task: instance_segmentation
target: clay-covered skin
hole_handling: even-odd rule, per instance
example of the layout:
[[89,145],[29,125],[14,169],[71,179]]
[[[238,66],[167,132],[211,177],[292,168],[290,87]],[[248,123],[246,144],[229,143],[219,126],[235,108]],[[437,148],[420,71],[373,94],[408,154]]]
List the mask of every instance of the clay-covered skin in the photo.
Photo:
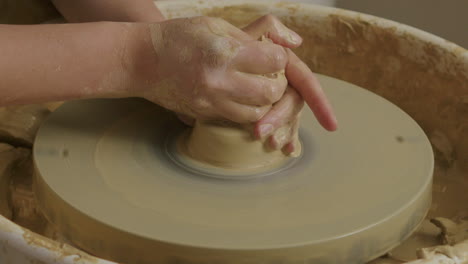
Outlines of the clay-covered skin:
[[260,42],[221,19],[202,17],[192,18],[171,20],[160,24],[149,25],[154,52],[154,56],[158,62],[157,69],[158,76],[154,83],[150,84],[151,88],[143,87],[142,95],[168,109],[200,119],[222,119],[240,123],[257,121],[268,111],[272,104],[279,100],[284,92],[287,80],[268,78],[262,75],[277,72],[285,68],[287,61],[287,56],[285,51],[281,46],[270,43]]
[[[310,70],[289,48],[294,48],[300,45],[302,40],[297,34],[287,28],[273,16],[264,16],[241,30],[220,19],[201,17],[170,20],[163,23],[150,25],[149,29],[154,53],[150,57],[156,65],[158,75],[150,72],[149,81],[137,92],[144,97],[184,116],[204,120],[227,120],[242,124],[256,123],[254,133],[257,139],[269,138],[268,144],[275,149],[282,149],[287,155],[295,151],[294,143],[297,139],[297,120],[304,100],[311,106],[319,122],[328,130],[336,130],[336,121],[331,108],[318,82]],[[284,70],[286,79],[276,73]],[[257,41],[262,37],[267,37],[271,41]],[[293,88],[285,92],[288,81]]]

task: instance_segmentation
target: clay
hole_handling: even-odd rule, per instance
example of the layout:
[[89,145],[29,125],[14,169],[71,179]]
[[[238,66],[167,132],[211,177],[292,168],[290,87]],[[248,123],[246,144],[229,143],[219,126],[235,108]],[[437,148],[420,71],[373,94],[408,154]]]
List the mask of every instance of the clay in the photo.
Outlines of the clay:
[[84,262],[88,264],[98,263],[98,259],[66,243],[59,242],[40,235],[31,231],[27,229],[23,229],[23,237],[28,244],[34,247],[44,249],[50,250],[59,254],[55,259],[55,261],[61,261],[67,258],[72,258],[73,263],[79,263]]
[[8,143],[17,146],[22,146],[31,147],[36,133],[41,123],[50,112],[44,105],[28,105],[26,106],[15,106],[0,108],[0,141]]
[[7,144],[0,143],[0,214],[7,218],[11,219],[13,215],[11,204],[11,199],[9,195],[10,180],[12,176],[14,169],[21,160],[24,159],[28,152],[23,149],[17,149]]
[[255,139],[253,135],[253,126],[239,125],[228,123],[201,121],[197,121],[188,138],[182,136],[180,146],[180,151],[191,158],[204,164],[222,168],[234,170],[240,173],[245,172],[268,170],[280,166],[286,162],[287,158],[280,150],[269,149],[267,144],[262,140]]
[[418,251],[418,255],[422,259],[407,263],[409,264],[437,264],[441,263],[448,264],[462,264],[468,262],[468,239],[452,246],[437,246],[430,248],[425,248]]
[[418,249],[428,247],[436,246],[442,244],[440,236],[441,234],[441,230],[429,220],[426,219],[414,234],[397,247],[388,253],[390,258],[396,261],[405,262],[414,260],[418,258],[416,253]]
[[[285,263],[314,260],[335,263],[366,261],[381,255],[408,237],[423,219],[429,207],[433,159],[430,146],[423,132],[414,121],[387,101],[353,85],[321,75],[320,80],[335,107],[342,124],[340,131],[328,134],[316,121],[309,108],[302,113],[300,136],[303,153],[298,159],[289,159],[285,165],[270,172],[256,174],[241,181],[210,177],[196,167],[179,163],[177,159],[177,138],[188,130],[174,115],[148,102],[139,100],[96,100],[69,102],[52,114],[39,131],[34,151],[37,168],[35,189],[41,209],[63,235],[79,247],[99,256],[121,262],[166,263],[173,257],[185,262],[195,261],[206,262],[223,261],[227,263],[252,262],[257,263],[277,260],[279,250],[286,256]],[[209,144],[202,143],[215,139],[224,128],[218,124],[210,136],[203,133],[200,148],[208,148]],[[404,184],[405,188],[397,194],[392,190]],[[246,164],[240,152],[233,157]],[[241,129],[233,134],[249,135]],[[377,124],[369,129],[368,123]],[[334,259],[337,254],[341,256],[340,260]]]
[[460,220],[456,222],[450,219],[439,217],[429,220],[425,220],[421,226],[410,238],[393,250],[386,256],[372,262],[372,264],[400,263],[408,261],[412,264],[436,264],[440,263],[455,264],[465,263],[468,259],[468,221],[464,220]]
[[440,245],[418,249],[417,254],[420,259],[409,263],[413,264],[436,264],[440,263],[453,264],[462,264],[468,262],[468,221],[463,220],[457,223],[449,219],[443,218],[433,218],[431,222],[438,226],[442,232],[442,237],[444,245]]
[[458,223],[446,218],[438,217],[440,218],[435,218],[430,221],[442,230],[442,241],[444,244],[453,245],[462,241],[468,238],[468,220],[460,220]]
[[53,232],[51,232],[51,227],[37,205],[36,198],[32,186],[33,164],[31,154],[31,150],[27,149],[23,150],[23,157],[12,170],[12,176],[9,184],[9,188],[8,192],[11,203],[12,215],[12,220],[23,227],[28,229],[33,232],[55,238],[57,238]]

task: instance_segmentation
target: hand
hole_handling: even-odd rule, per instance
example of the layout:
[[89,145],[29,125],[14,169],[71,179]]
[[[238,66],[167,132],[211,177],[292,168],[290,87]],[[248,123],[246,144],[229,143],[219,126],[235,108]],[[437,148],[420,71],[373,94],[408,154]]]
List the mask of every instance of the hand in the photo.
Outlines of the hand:
[[279,20],[272,16],[265,16],[254,22],[243,30],[255,39],[265,35],[275,43],[287,47],[288,61],[285,72],[289,85],[286,91],[279,101],[275,103],[270,111],[256,123],[255,130],[255,135],[259,138],[268,138],[267,142],[273,149],[282,149],[285,154],[294,154],[298,147],[298,131],[300,114],[305,100],[322,126],[329,131],[334,131],[337,127],[337,122],[330,105],[318,81],[307,65],[298,58],[289,48],[293,48],[298,46],[303,42],[295,43],[292,47],[283,42],[284,38],[281,37],[281,32],[287,32],[286,28]]
[[[278,74],[276,78],[267,77],[284,69],[287,64],[288,56],[287,52],[282,46],[272,43],[259,41],[254,37],[233,26],[222,19],[203,17],[190,18],[169,20],[159,24],[154,24],[150,26],[153,48],[152,55],[157,61],[157,67],[152,76],[147,76],[150,85],[138,91],[139,95],[183,115],[198,119],[225,119],[238,123],[249,123],[257,121],[269,111],[274,103],[278,101],[284,93],[287,85],[287,79]],[[284,27],[284,31],[268,36],[278,43],[290,47],[295,47],[300,41],[300,37]]]

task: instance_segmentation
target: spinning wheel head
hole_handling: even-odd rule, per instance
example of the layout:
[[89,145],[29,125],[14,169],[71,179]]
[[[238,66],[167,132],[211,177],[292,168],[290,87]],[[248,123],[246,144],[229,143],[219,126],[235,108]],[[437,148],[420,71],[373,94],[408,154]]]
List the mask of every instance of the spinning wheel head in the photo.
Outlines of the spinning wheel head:
[[[247,162],[247,170],[240,173],[235,167],[203,166],[180,152],[179,144],[189,144],[191,149],[206,148],[211,146],[183,140],[188,129],[170,113],[145,101],[135,100],[92,100],[67,103],[52,114],[39,131],[34,150],[36,169],[36,191],[42,208],[48,217],[66,237],[78,246],[96,255],[122,262],[169,263],[173,261],[238,263],[244,261],[258,263],[281,260],[284,264],[309,261],[331,263],[351,263],[364,262],[386,252],[410,235],[424,217],[430,205],[433,158],[429,142],[421,129],[408,115],[386,100],[359,87],[321,75],[320,80],[335,107],[340,123],[340,131],[327,133],[318,125],[308,108],[302,115],[300,133],[302,152],[299,158],[287,159],[275,154],[263,161],[275,161],[272,167],[259,166],[250,158],[240,155],[238,161]],[[247,180],[232,181],[240,177]],[[206,137],[206,132],[197,136]]]

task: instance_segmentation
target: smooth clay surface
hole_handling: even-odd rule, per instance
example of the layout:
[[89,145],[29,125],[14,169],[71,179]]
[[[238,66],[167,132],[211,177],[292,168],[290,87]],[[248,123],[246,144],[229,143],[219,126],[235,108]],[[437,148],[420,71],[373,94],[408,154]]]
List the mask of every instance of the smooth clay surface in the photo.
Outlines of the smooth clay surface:
[[262,140],[255,139],[253,135],[253,126],[233,124],[229,122],[203,121],[197,121],[192,129],[178,138],[177,147],[175,151],[179,160],[189,167],[193,167],[207,172],[213,176],[220,178],[240,179],[259,174],[263,175],[285,165],[292,157],[286,155],[280,150],[276,150],[269,148],[267,144]]
[[241,261],[275,261],[280,256],[287,256],[285,263],[314,260],[330,263],[351,263],[367,261],[384,253],[408,237],[423,219],[429,207],[433,164],[432,151],[428,140],[417,124],[402,111],[384,99],[351,84],[324,76],[319,77],[335,107],[340,123],[340,131],[333,133],[325,132],[316,122],[310,110],[306,110],[302,116],[300,134],[303,153],[286,166],[264,177],[237,181],[208,177],[203,173],[184,166],[171,154],[178,136],[188,129],[171,114],[147,102],[138,100],[94,100],[67,103],[51,115],[39,132],[34,151],[35,162],[37,167],[36,190],[40,204],[47,216],[65,237],[78,246],[96,255],[124,262],[169,263],[174,258],[190,261],[237,263]]

